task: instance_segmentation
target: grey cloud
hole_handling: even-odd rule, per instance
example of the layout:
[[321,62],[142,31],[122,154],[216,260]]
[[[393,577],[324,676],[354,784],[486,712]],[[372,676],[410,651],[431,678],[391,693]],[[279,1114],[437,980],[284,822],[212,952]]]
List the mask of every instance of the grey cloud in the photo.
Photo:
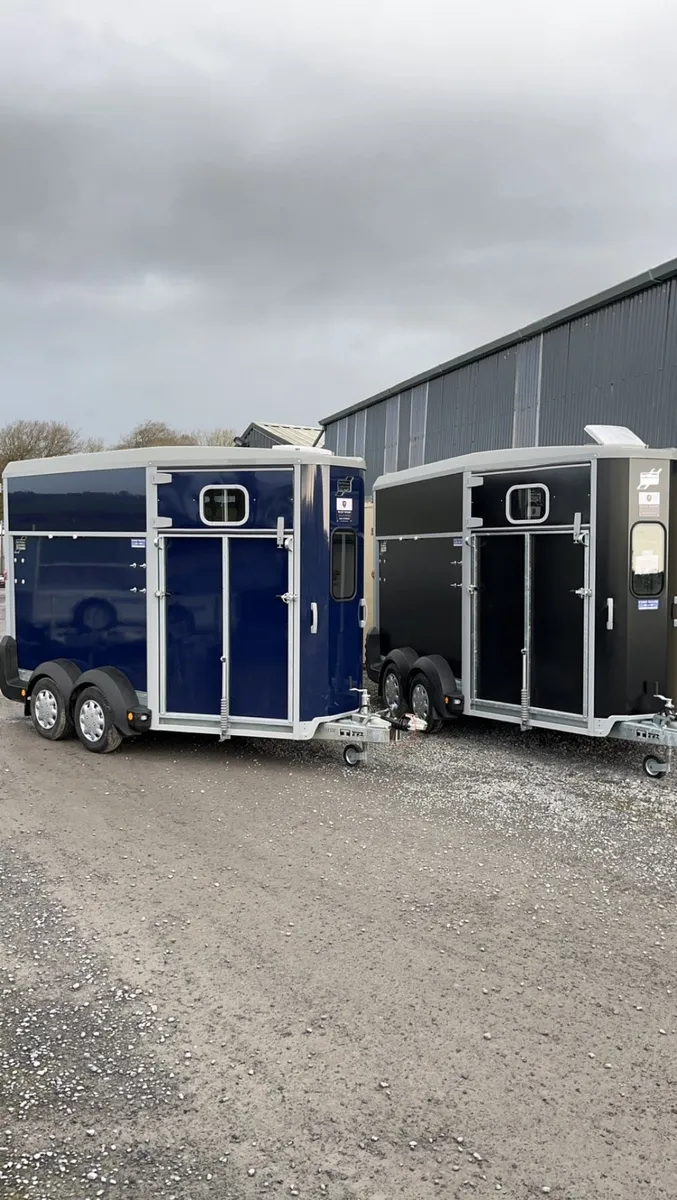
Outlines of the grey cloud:
[[[453,354],[672,254],[670,198],[677,182],[677,169],[642,134],[653,103],[636,80],[619,94],[565,82],[541,91],[468,75],[447,91],[348,72],[339,60],[314,63],[284,47],[275,54],[241,41],[223,47],[223,71],[200,72],[194,65],[111,38],[100,46],[100,70],[89,70],[80,39],[50,26],[55,52],[41,58],[42,86],[13,62],[0,82],[0,319],[0,384],[4,418],[28,403],[43,414],[56,405],[84,415],[88,428],[113,432],[142,415],[182,416],[199,394],[207,411],[204,421],[246,422],[253,407],[263,416],[307,421]],[[665,106],[657,124],[670,128]]]

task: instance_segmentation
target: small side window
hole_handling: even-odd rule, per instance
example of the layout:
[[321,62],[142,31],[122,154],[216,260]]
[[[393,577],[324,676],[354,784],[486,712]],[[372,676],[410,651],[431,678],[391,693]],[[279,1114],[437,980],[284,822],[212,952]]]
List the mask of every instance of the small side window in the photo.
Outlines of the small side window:
[[634,525],[631,534],[631,590],[636,597],[658,597],[663,590],[665,582],[665,559],[666,537],[664,526],[656,522],[641,522]]
[[241,525],[245,523],[249,514],[249,497],[246,489],[238,485],[210,486],[203,489],[200,496],[200,513],[201,519],[205,524],[217,526],[234,525]]
[[514,524],[536,524],[545,522],[548,518],[550,507],[550,495],[548,486],[541,484],[515,485],[510,487],[506,495],[506,516],[509,523]]
[[355,531],[336,529],[333,533],[331,543],[331,595],[334,600],[346,601],[355,598],[357,587],[357,541]]

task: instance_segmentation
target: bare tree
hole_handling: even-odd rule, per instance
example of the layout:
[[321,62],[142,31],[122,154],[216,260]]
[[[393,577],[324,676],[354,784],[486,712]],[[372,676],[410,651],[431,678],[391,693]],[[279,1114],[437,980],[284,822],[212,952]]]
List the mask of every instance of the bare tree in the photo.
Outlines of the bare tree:
[[217,428],[213,430],[197,430],[191,435],[195,438],[196,444],[204,446],[213,446],[226,447],[235,445],[235,432],[229,428]]
[[[91,444],[82,442],[77,432],[63,422],[31,420],[17,420],[0,429],[0,475],[10,462],[72,454],[84,449],[91,449]],[[2,504],[0,495],[0,517],[2,513]]]
[[139,424],[119,442],[116,448],[125,449],[164,446],[171,446],[192,445],[196,444],[196,435],[189,433],[182,433],[172,428],[162,421],[149,420]]
[[3,471],[8,462],[70,454],[77,452],[82,444],[77,432],[64,423],[53,421],[17,420],[0,430],[0,467]]
[[117,448],[121,449],[166,446],[200,445],[205,446],[231,446],[235,444],[235,432],[228,428],[217,428],[213,430],[199,430],[181,432],[173,428],[163,421],[149,420],[139,424],[118,443]]

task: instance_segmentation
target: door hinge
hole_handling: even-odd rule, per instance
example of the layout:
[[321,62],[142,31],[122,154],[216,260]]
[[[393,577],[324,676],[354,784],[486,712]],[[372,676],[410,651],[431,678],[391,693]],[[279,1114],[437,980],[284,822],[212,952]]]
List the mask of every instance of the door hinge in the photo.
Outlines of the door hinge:
[[287,592],[277,596],[277,598],[281,599],[285,604],[289,604],[297,599],[297,595]]
[[581,598],[585,598],[592,595],[592,589],[581,587],[583,588],[576,589],[574,593]]

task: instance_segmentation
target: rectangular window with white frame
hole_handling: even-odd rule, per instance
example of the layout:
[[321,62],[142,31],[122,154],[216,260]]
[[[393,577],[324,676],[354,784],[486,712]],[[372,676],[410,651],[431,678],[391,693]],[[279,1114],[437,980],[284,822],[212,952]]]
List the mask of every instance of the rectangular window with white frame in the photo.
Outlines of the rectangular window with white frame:
[[200,496],[200,517],[203,523],[209,526],[225,527],[230,526],[241,526],[247,522],[249,515],[249,495],[246,489],[239,485],[210,485],[202,489]]

